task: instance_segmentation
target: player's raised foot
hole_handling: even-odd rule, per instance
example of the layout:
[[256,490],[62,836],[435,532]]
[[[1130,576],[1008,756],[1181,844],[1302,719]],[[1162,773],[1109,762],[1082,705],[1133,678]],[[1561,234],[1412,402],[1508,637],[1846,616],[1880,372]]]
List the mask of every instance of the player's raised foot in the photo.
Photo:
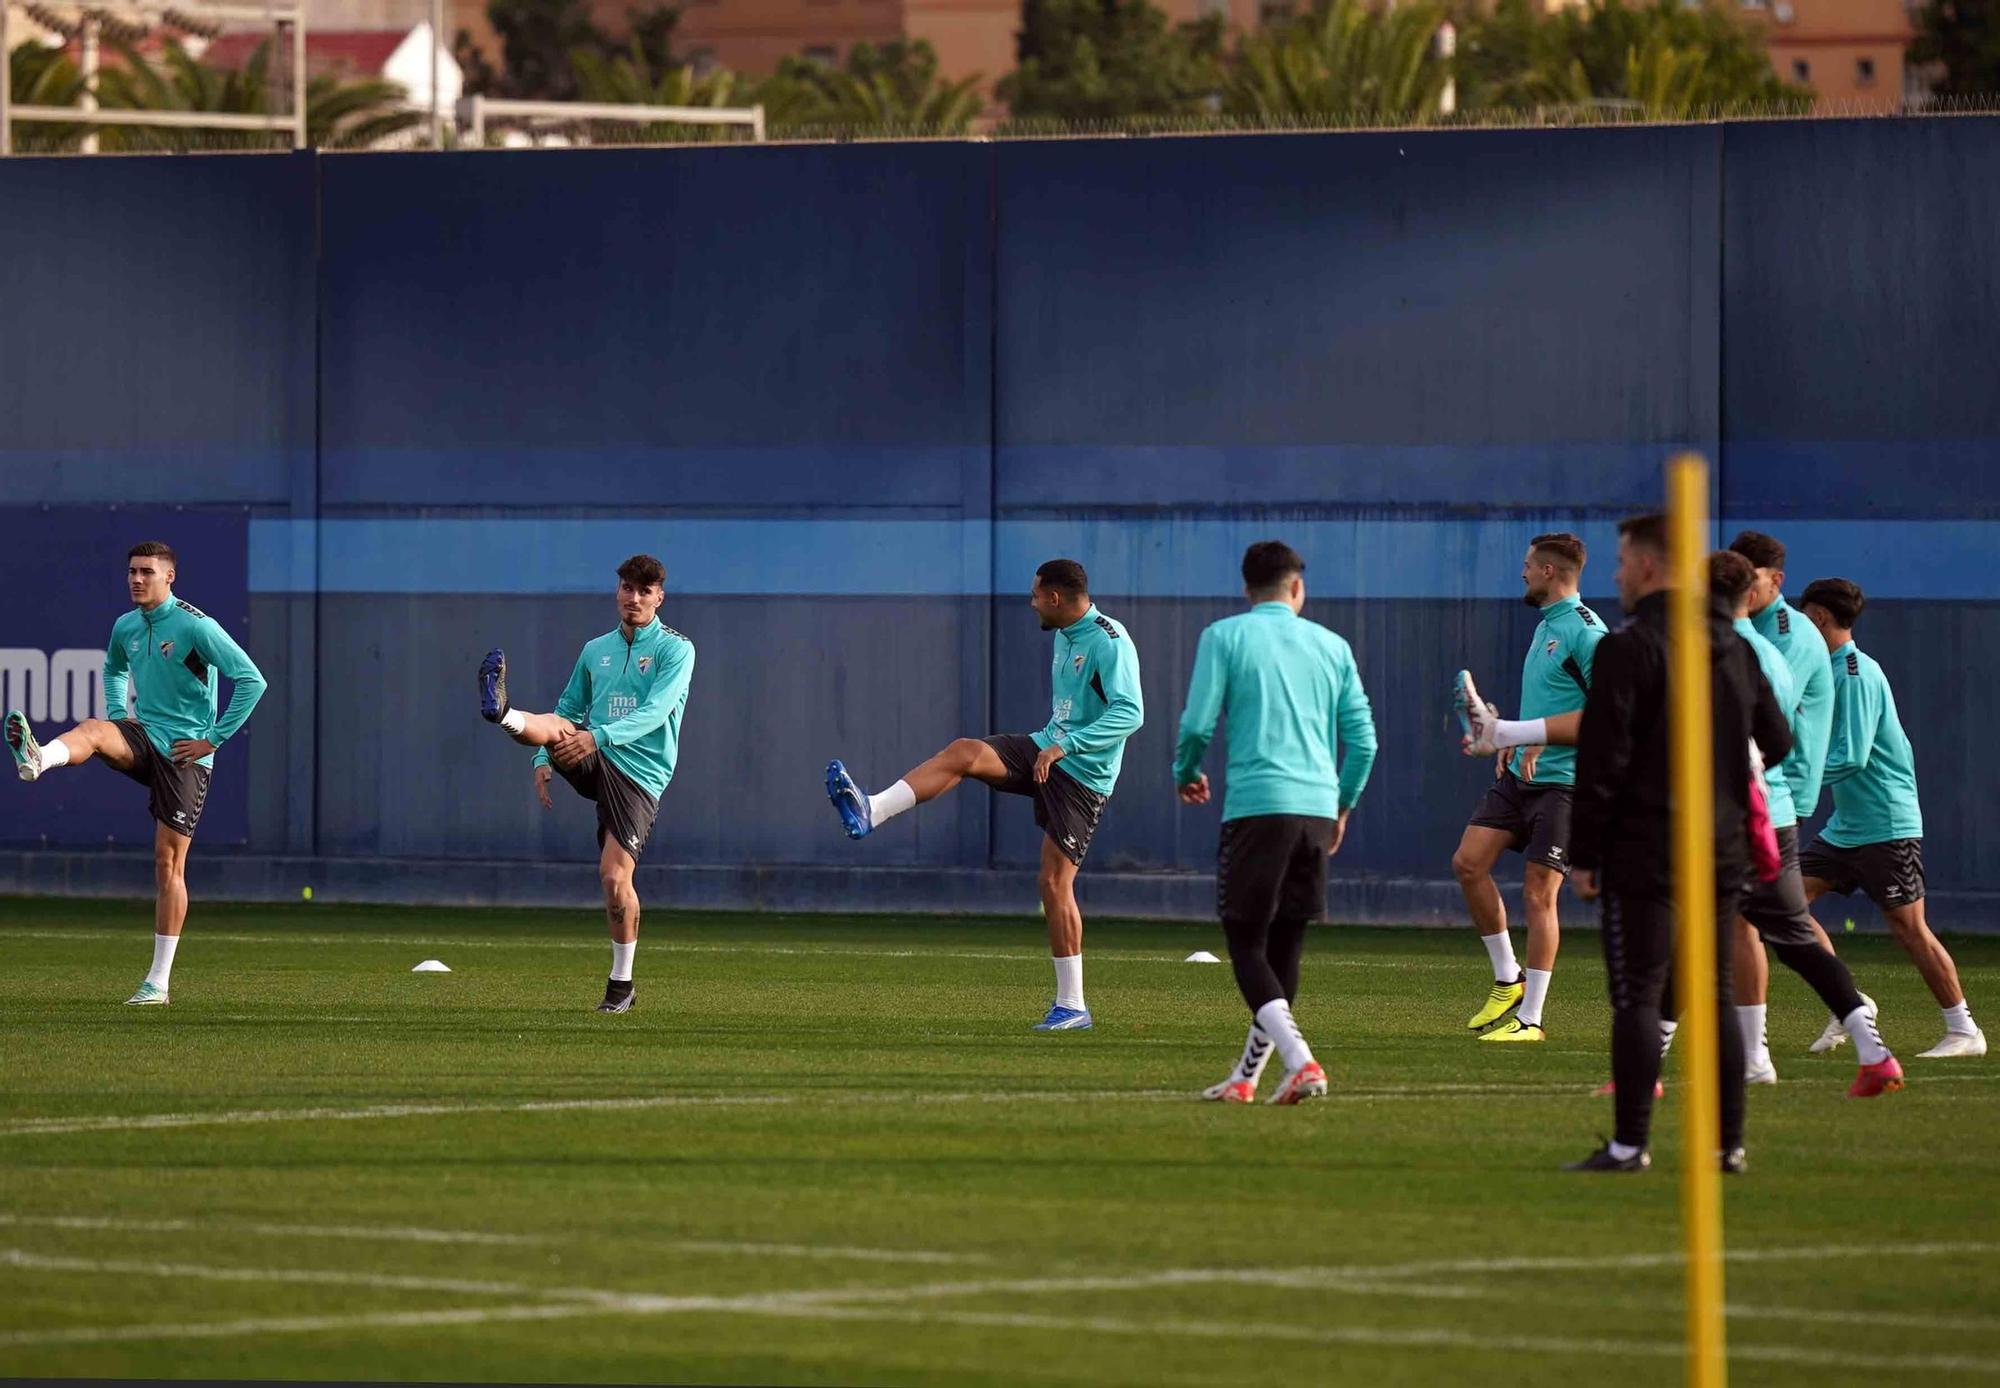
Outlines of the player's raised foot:
[[1492,743],[1493,724],[1497,717],[1497,708],[1481,698],[1469,670],[1459,670],[1453,679],[1453,707],[1461,726],[1461,746],[1465,755],[1476,757],[1493,756],[1497,750]]
[[1987,1054],[1987,1044],[1983,1033],[1975,1027],[1971,1032],[1951,1030],[1933,1047],[1920,1054],[1918,1058],[1974,1058]]
[[1094,1026],[1088,1009],[1076,1009],[1056,1004],[1051,1006],[1046,1016],[1033,1026],[1033,1030],[1045,1032],[1088,1030]]
[[872,816],[869,797],[859,788],[839,758],[829,762],[826,771],[826,787],[829,798],[838,812],[848,838],[858,840],[872,831]]
[[1202,1093],[1203,1100],[1226,1103],[1247,1104],[1254,1103],[1256,1086],[1250,1081],[1233,1077],[1206,1089]]
[[1478,1039],[1482,1043],[1538,1043],[1547,1039],[1542,1024],[1523,1023],[1517,1015],[1508,1018],[1503,1023],[1484,1032]]
[[1899,1063],[1893,1055],[1888,1055],[1881,1061],[1871,1065],[1862,1065],[1848,1091],[1848,1097],[1873,1097],[1902,1088],[1904,1083],[1903,1072]]
[[[1592,1091],[1593,1097],[1615,1097],[1616,1089],[1615,1081],[1607,1080]],[[1654,1087],[1654,1095],[1656,1099],[1664,1097],[1664,1080],[1656,1080]]]
[[1294,1105],[1306,1100],[1325,1097],[1328,1092],[1328,1082],[1324,1071],[1318,1062],[1313,1061],[1288,1074],[1277,1090],[1266,1103],[1273,1105]]
[[[1818,1054],[1829,1052],[1848,1042],[1848,1037],[1841,1019],[1831,1017],[1819,1037],[1809,1047],[1809,1053]],[[1859,995],[1871,1021],[1877,1020],[1878,1007],[1874,999],[1864,993]]]
[[27,717],[19,710],[11,710],[4,716],[4,737],[9,750],[13,757],[20,780],[31,782],[37,779],[42,769],[41,749],[33,734]]
[[1482,1031],[1516,1010],[1523,1000],[1525,988],[1525,975],[1511,983],[1494,983],[1483,1006],[1468,1019],[1465,1027],[1471,1031]]
[[1746,1062],[1745,1083],[1753,1085],[1776,1085],[1778,1081],[1778,1074],[1768,1055]]
[[503,649],[495,648],[487,653],[481,663],[479,671],[479,686],[482,717],[491,722],[498,722],[510,711],[506,686],[506,663]]
[[1719,1169],[1722,1174],[1733,1175],[1741,1175],[1747,1173],[1747,1155],[1744,1148],[1739,1147],[1720,1152],[1718,1156]]
[[607,980],[607,986],[604,998],[594,1010],[600,1013],[625,1013],[632,1009],[635,998],[634,984],[628,980]]
[[1650,1155],[1643,1149],[1628,1157],[1617,1157],[1611,1153],[1609,1140],[1603,1140],[1597,1149],[1581,1160],[1565,1164],[1561,1169],[1566,1172],[1595,1172],[1610,1173],[1641,1172],[1650,1168]]
[[126,1000],[126,1005],[139,1006],[165,1006],[169,1004],[169,991],[149,982],[142,982],[134,995]]

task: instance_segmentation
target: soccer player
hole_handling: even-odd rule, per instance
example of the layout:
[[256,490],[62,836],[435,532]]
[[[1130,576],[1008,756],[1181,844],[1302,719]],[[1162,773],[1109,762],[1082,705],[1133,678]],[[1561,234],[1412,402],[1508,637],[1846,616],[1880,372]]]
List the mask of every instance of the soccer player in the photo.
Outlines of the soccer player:
[[839,758],[828,764],[825,787],[849,838],[862,839],[890,818],[945,793],[970,776],[997,791],[1032,798],[1036,825],[1043,830],[1038,881],[1056,981],[1055,1001],[1035,1031],[1089,1030],[1093,1024],[1083,989],[1082,918],[1074,896],[1074,881],[1119,776],[1125,741],[1142,726],[1144,713],[1138,657],[1126,629],[1091,603],[1085,567],[1073,560],[1055,559],[1038,567],[1029,597],[1043,630],[1053,632],[1052,719],[1037,733],[957,739],[881,792],[865,794]]
[[[1857,991],[1847,965],[1823,945],[1810,913],[1798,865],[1797,816],[1789,784],[1790,754],[1783,764],[1763,768],[1769,817],[1777,839],[1781,871],[1773,882],[1749,880],[1736,933],[1736,964],[1748,953],[1763,961],[1759,939],[1813,988],[1854,1041],[1861,1067],[1848,1093],[1854,1097],[1870,1097],[1902,1087],[1902,1068],[1882,1042],[1876,1028],[1873,1004]],[[1754,627],[1749,615],[1756,578],[1752,561],[1733,549],[1710,556],[1710,594],[1732,612],[1734,630],[1750,646],[1788,724],[1795,729],[1800,721],[1800,703],[1786,657]],[[1765,1010],[1760,995],[1755,1006],[1745,1004],[1745,982],[1735,979],[1736,1016],[1743,1038],[1748,1083],[1775,1083],[1777,1078],[1764,1033]],[[1742,948],[1746,933],[1752,942],[1748,951]]]
[[[60,767],[83,764],[95,757],[149,789],[149,811],[155,821],[154,848],[156,891],[153,965],[128,1005],[168,1005],[171,973],[188,907],[184,865],[210,786],[215,752],[244,725],[268,685],[258,668],[217,622],[173,593],[178,561],[169,545],[153,540],[135,545],[128,553],[126,582],[134,608],[114,622],[103,668],[103,689],[112,721],[89,718],[46,744],[38,744],[22,711],[6,713],[4,735],[22,780],[32,782]],[[218,674],[233,683],[230,702],[218,717]],[[131,717],[126,717],[128,686],[133,693]]]
[[633,968],[641,911],[632,876],[656,821],[661,796],[673,777],[695,658],[693,642],[658,619],[663,599],[664,565],[651,555],[635,555],[617,567],[619,626],[585,644],[553,713],[532,713],[510,706],[504,651],[493,649],[478,671],[482,717],[496,723],[518,743],[538,749],[533,759],[535,792],[544,808],[553,808],[549,788],[552,774],[560,774],[579,795],[596,803],[600,875],[611,942],[612,967],[598,1013],[628,1013],[635,999]]
[[[1662,1059],[1661,1011],[1672,962],[1676,920],[1670,828],[1667,594],[1670,581],[1665,518],[1656,514],[1621,521],[1617,585],[1630,622],[1600,643],[1577,746],[1572,856],[1574,889],[1585,901],[1604,896],[1602,937],[1613,1013],[1614,1136],[1567,1171],[1630,1172],[1646,1169],[1652,1107]],[[1690,999],[1690,1005],[1716,1007],[1722,1170],[1743,1171],[1744,1071],[1741,1031],[1732,1022],[1728,949],[1743,883],[1750,870],[1749,816],[1752,740],[1768,764],[1780,763],[1792,744],[1786,720],[1750,649],[1734,632],[1730,611],[1711,604],[1709,623],[1713,732],[1716,995]],[[1707,588],[1707,573],[1682,576]]]
[[[1583,540],[1565,531],[1534,536],[1522,564],[1523,600],[1542,614],[1522,668],[1521,719],[1502,724],[1512,737],[1533,737],[1533,743],[1518,743],[1496,762],[1494,783],[1466,827],[1452,861],[1453,871],[1492,965],[1494,981],[1486,1001],[1465,1023],[1484,1042],[1539,1042],[1545,1039],[1544,1008],[1559,943],[1557,897],[1567,872],[1575,752],[1571,748],[1546,746],[1546,733],[1528,731],[1553,716],[1578,713],[1589,691],[1595,648],[1606,632],[1600,618],[1578,598],[1579,579],[1588,555]],[[1512,949],[1504,903],[1491,873],[1502,852],[1511,850],[1526,855],[1523,894],[1527,925],[1527,967],[1523,972]],[[1466,732],[1465,747],[1489,756],[1497,748],[1481,735],[1493,720],[1468,671],[1458,672],[1453,696]]]
[[1241,1057],[1226,1079],[1203,1092],[1208,1100],[1250,1104],[1274,1046],[1288,1073],[1269,1103],[1287,1105],[1327,1094],[1327,1079],[1293,1018],[1307,924],[1324,915],[1328,858],[1340,850],[1350,815],[1375,761],[1377,742],[1371,711],[1349,644],[1339,635],[1300,616],[1305,599],[1304,562],[1287,544],[1266,540],[1247,549],[1241,567],[1250,611],[1213,623],[1201,635],[1177,745],[1174,776],[1180,800],[1193,806],[1210,802],[1210,786],[1199,766],[1221,716],[1228,725],[1227,787],[1218,850],[1218,908],[1238,985],[1253,1018]]
[[1832,661],[1834,716],[1824,775],[1834,801],[1834,813],[1799,862],[1809,900],[1831,891],[1847,896],[1858,887],[1876,904],[1940,1005],[1946,1030],[1942,1039],[1918,1058],[1976,1057],[1986,1054],[1986,1039],[1972,1018],[1952,958],[1927,925],[1922,847],[1923,828],[1911,745],[1901,726],[1892,692],[1879,664],[1854,645],[1853,629],[1866,604],[1861,588],[1844,578],[1814,580],[1802,594],[1801,608],[1821,634]]

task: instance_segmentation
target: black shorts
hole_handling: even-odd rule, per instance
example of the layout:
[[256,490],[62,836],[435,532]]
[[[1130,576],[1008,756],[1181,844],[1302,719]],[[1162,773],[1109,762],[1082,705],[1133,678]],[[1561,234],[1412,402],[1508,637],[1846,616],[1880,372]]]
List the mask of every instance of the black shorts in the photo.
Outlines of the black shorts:
[[573,769],[554,768],[581,796],[596,803],[598,824],[597,841],[600,851],[608,834],[627,849],[636,862],[645,848],[658,813],[659,802],[599,753],[592,753]]
[[1900,839],[1849,847],[1831,845],[1821,835],[1800,854],[1801,875],[1822,880],[1837,894],[1850,895],[1858,886],[1876,906],[1885,910],[1907,906],[1925,898],[1925,882],[1921,838]]
[[1510,849],[1524,853],[1526,859],[1568,876],[1570,869],[1568,854],[1573,793],[1568,785],[1538,786],[1520,781],[1510,769],[1494,782],[1470,820],[1471,825],[1501,830],[1511,836]]
[[1073,864],[1081,866],[1109,798],[1087,789],[1064,772],[1059,762],[1051,768],[1047,781],[1038,785],[1033,778],[1033,769],[1041,750],[1029,735],[994,735],[983,740],[997,753],[1007,772],[1007,778],[992,787],[999,792],[1026,796],[1033,799],[1035,823]]
[[134,765],[123,773],[149,788],[149,811],[154,819],[168,828],[191,838],[198,824],[211,781],[212,768],[193,764],[179,765],[159,752],[136,719],[122,719],[115,722],[133,756]]
[[1225,923],[1262,927],[1278,920],[1318,920],[1324,916],[1327,881],[1327,861],[1336,822],[1331,818],[1276,814],[1253,816],[1224,821],[1220,831],[1217,874],[1218,914]]
[[1774,945],[1812,945],[1818,941],[1803,887],[1796,826],[1775,829],[1782,870],[1773,882],[1758,882],[1752,874],[1748,880],[1739,910],[1741,915],[1750,922],[1764,942]]

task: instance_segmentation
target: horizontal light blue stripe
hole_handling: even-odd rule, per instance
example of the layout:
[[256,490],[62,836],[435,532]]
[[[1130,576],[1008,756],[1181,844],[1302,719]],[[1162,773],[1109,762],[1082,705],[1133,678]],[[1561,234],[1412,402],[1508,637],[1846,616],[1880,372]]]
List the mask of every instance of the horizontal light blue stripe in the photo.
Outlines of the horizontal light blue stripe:
[[[1241,552],[1254,541],[1283,538],[1306,557],[1310,590],[1336,598],[1511,599],[1520,596],[1519,567],[1527,541],[1541,529],[1575,529],[1591,548],[1583,592],[1614,611],[1615,523],[1562,516],[1426,519],[1368,516],[1330,519],[1121,516],[1000,521],[736,519],[412,519],[252,520],[250,528],[250,588],[260,593],[324,591],[328,593],[602,594],[617,563],[634,552],[653,552],[667,563],[669,591],[717,594],[828,596],[968,596],[1025,591],[1038,564],[1058,556],[1084,562],[1097,592],[1124,597],[1216,598],[1238,595]],[[1740,528],[1766,529],[1788,545],[1788,588],[1795,594],[1815,576],[1850,577],[1878,600],[2000,600],[2000,521],[1768,521],[1727,518],[1716,529],[1722,540]]]

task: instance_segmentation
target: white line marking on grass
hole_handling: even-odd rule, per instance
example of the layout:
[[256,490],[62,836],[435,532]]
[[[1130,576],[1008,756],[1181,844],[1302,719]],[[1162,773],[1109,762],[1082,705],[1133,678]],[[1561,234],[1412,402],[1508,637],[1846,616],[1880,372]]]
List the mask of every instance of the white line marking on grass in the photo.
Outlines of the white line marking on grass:
[[446,1292],[471,1295],[540,1296],[574,1300],[585,1294],[546,1290],[527,1284],[346,1271],[237,1267],[38,1255],[21,1249],[0,1249],[0,1266],[43,1271],[120,1275],[177,1280],[204,1280],[362,1287],[379,1290]]
[[244,1110],[195,1113],[25,1119],[0,1123],[0,1137],[49,1135],[106,1131],[141,1130],[304,1121],[349,1121],[485,1113],[532,1113],[577,1110],[627,1110],[690,1106],[732,1106],[777,1105],[793,1102],[788,1096],[670,1095],[591,1099],[374,1105],[347,1109],[319,1108]]
[[[1588,1256],[1528,1256],[1411,1262],[1356,1270],[1375,1278],[1398,1278],[1440,1273],[1523,1271],[1605,1271],[1684,1266],[1684,1256],[1680,1251]],[[1901,1256],[1923,1258],[1947,1255],[2000,1253],[2000,1241],[1957,1241],[1771,1248],[1726,1248],[1724,1260],[1734,1263],[1753,1263],[1841,1259],[1855,1257]],[[1331,1270],[1299,1269],[1303,1272]]]

